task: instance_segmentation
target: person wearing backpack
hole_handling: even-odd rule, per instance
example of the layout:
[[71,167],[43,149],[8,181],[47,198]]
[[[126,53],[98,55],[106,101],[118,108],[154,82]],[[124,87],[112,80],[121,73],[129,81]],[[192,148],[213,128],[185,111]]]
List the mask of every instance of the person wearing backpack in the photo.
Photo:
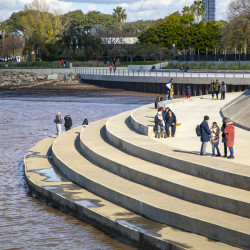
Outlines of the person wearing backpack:
[[61,126],[62,124],[62,119],[61,114],[62,113],[58,112],[54,120],[54,121],[56,124],[57,136],[59,136],[60,135],[62,130]]
[[208,115],[204,116],[204,120],[203,121],[200,125],[201,137],[201,142],[202,142],[200,151],[200,155],[205,155],[203,156],[207,155],[206,152],[206,150],[208,143],[210,140],[211,131],[210,131],[208,123],[209,119]]

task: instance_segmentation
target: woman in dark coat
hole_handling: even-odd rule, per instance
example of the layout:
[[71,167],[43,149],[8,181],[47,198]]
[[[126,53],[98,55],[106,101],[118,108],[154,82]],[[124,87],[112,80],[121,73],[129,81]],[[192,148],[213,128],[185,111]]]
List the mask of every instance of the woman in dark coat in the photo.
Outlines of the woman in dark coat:
[[166,125],[165,125],[166,127],[167,137],[170,137],[170,126],[171,128],[171,136],[173,137],[175,136],[176,126],[176,117],[174,113],[170,110],[168,110],[168,114],[166,116]]

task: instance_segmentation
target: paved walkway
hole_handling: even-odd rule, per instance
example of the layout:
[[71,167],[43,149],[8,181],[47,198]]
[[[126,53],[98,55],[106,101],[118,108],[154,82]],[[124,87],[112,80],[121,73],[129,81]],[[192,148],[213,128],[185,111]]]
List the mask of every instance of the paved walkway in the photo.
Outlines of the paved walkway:
[[[171,105],[171,101],[165,101],[166,105],[170,107],[176,115],[178,124],[179,122],[182,125],[177,127],[176,137],[172,138],[167,138],[155,139],[162,143],[166,144],[172,147],[179,149],[183,151],[183,153],[198,154],[200,150],[201,143],[200,138],[196,136],[195,129],[196,125],[202,123],[204,115],[208,115],[210,118],[209,125],[210,127],[215,120],[218,124],[220,128],[222,124],[222,118],[220,114],[220,110],[226,103],[230,102],[242,93],[226,93],[226,100],[212,100],[210,96],[194,97],[188,101],[173,103]],[[234,148],[235,154],[235,159],[231,160],[221,157],[217,160],[224,161],[231,161],[242,164],[250,166],[250,132],[241,128],[235,127],[235,144]],[[140,123],[146,124],[152,126],[153,117],[156,113],[156,109],[152,109],[152,105],[150,106],[144,111],[148,114],[140,117]],[[220,137],[220,142],[219,147],[221,154],[224,155],[223,144]],[[207,153],[211,156],[212,148],[210,143],[207,148]]]

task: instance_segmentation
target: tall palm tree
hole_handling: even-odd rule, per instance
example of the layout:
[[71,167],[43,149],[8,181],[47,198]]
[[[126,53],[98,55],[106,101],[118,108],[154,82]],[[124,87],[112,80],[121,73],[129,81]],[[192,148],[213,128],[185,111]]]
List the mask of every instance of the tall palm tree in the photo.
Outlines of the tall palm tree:
[[126,13],[125,12],[126,10],[121,7],[117,7],[117,8],[112,10],[114,11],[113,14],[113,18],[116,23],[118,23],[119,28],[121,29],[122,25],[126,19],[127,17]]
[[205,6],[203,2],[204,1],[198,0],[194,1],[194,4],[191,6],[192,10],[192,14],[196,16],[196,19],[199,24],[200,21],[200,16],[204,16],[205,12]]

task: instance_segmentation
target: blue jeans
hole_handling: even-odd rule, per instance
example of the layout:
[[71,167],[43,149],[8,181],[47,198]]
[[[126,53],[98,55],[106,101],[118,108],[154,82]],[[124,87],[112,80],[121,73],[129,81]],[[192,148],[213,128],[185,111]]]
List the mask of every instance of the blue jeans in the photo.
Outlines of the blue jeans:
[[234,152],[233,147],[229,147],[230,155],[234,155]]
[[218,155],[220,155],[220,153],[218,145],[216,145],[212,144],[212,155],[215,155],[215,148],[216,150]]
[[175,134],[176,128],[176,124],[173,125],[171,124],[166,123],[166,130],[168,138],[170,135],[170,126],[171,128],[171,136],[174,136]]
[[211,91],[212,98],[214,98],[214,91]]

